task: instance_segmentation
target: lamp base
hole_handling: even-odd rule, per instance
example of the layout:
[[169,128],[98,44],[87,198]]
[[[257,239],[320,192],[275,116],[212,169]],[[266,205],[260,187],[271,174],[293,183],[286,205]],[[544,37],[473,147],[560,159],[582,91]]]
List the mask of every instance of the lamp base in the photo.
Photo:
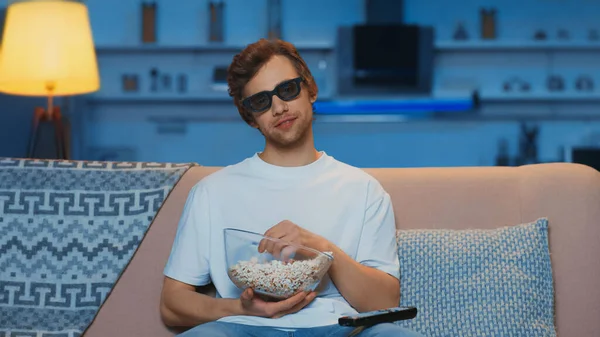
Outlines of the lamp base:
[[27,152],[27,158],[52,159],[57,159],[70,160],[70,143],[68,135],[70,134],[70,125],[68,120],[62,117],[59,107],[54,106],[51,112],[39,107],[35,108],[32,120],[32,127]]

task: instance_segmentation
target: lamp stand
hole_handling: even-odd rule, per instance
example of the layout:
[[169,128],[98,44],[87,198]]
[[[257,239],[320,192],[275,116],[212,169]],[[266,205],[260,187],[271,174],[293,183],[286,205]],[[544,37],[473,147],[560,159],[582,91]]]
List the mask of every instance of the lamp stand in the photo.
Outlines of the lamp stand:
[[31,135],[29,141],[27,158],[54,159],[59,159],[66,160],[70,159],[70,142],[68,136],[70,133],[70,126],[67,120],[63,118],[60,112],[60,108],[53,105],[53,95],[55,83],[50,81],[46,83],[47,95],[47,109],[36,107],[33,114]]
[[62,118],[59,107],[50,105],[49,110],[39,107],[35,108],[32,120],[32,126],[27,153],[27,158],[54,159],[61,159],[66,160],[70,159],[70,143],[68,135],[70,134],[70,125],[67,119]]

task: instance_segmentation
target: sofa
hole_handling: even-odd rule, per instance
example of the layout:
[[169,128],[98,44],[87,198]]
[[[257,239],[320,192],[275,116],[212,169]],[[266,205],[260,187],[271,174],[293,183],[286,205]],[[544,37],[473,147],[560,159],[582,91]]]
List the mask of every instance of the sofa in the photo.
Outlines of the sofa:
[[[511,167],[409,168],[370,168],[364,170],[379,180],[392,197],[398,230],[443,228],[457,230],[474,228],[491,229],[510,224],[517,224],[531,221],[546,216],[550,222],[549,241],[555,296],[555,323],[558,336],[597,336],[600,330],[600,218],[600,172],[586,166],[566,163],[550,163]],[[87,337],[123,336],[165,337],[175,335],[178,331],[165,327],[160,318],[159,309],[160,296],[163,279],[162,271],[167,260],[185,200],[192,186],[204,177],[221,168],[192,165],[181,176],[158,211],[131,260],[126,266],[89,327],[83,335]],[[214,295],[208,287],[197,290]]]

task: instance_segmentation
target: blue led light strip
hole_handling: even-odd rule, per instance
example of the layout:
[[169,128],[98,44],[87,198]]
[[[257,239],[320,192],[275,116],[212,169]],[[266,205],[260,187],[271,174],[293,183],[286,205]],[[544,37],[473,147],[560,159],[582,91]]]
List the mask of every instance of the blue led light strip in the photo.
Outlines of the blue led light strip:
[[397,114],[418,113],[455,112],[466,112],[475,108],[475,101],[471,98],[460,98],[462,99],[452,98],[445,99],[439,98],[432,98],[430,99],[365,100],[345,100],[335,101],[315,102],[315,106],[316,114],[326,115],[331,114]]

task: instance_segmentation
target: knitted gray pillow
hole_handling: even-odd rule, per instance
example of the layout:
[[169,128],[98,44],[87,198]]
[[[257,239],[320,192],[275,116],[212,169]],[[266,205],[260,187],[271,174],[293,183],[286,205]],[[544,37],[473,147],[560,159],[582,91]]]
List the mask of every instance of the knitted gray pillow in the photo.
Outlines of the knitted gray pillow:
[[483,336],[556,336],[554,321],[554,294],[551,263],[548,244],[548,222],[545,217],[534,222],[489,230],[474,229],[464,230],[432,229],[398,230],[397,237],[401,277],[401,305],[418,307],[418,313],[415,319],[398,322],[401,326],[413,329],[429,337],[444,336],[478,337]]

